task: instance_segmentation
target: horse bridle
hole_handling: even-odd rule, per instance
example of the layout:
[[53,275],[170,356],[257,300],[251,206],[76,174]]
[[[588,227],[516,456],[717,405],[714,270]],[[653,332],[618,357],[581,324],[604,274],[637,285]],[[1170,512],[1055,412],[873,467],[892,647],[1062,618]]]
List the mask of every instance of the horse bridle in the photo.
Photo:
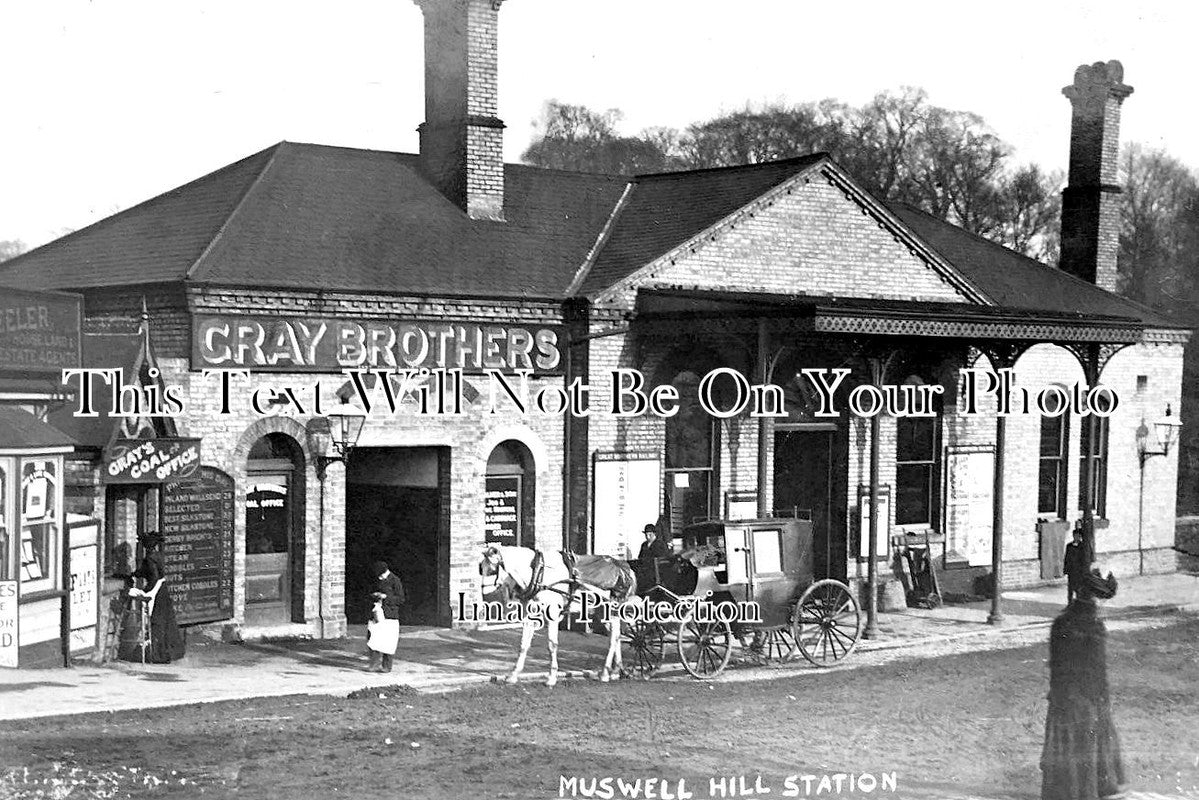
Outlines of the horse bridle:
[[[535,550],[533,560],[531,564],[531,574],[529,584],[523,587],[515,577],[506,569],[500,551],[494,547],[488,547],[483,551],[484,559],[496,569],[494,574],[498,577],[495,585],[499,586],[501,573],[511,580],[516,589],[516,596],[523,601],[529,601],[540,592],[548,590],[561,595],[569,600],[573,597],[577,582],[573,577],[565,581],[570,588],[566,591],[556,588],[556,584],[547,586],[542,583],[545,568],[542,550]],[[481,564],[479,573],[483,574]]]

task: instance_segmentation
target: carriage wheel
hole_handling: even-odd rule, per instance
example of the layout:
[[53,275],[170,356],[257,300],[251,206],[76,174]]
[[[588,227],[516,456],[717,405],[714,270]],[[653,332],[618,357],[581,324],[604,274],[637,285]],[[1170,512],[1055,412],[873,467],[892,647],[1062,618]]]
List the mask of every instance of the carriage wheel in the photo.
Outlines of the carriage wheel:
[[752,640],[748,647],[749,654],[761,663],[768,663],[773,661],[782,662],[790,660],[795,654],[795,647],[789,626],[765,629],[759,629],[754,631]]
[[677,648],[680,660],[687,672],[696,678],[707,680],[718,676],[727,665],[732,655],[732,641],[733,637],[731,627],[727,621],[700,622],[688,620],[680,624],[677,639]]
[[661,666],[664,657],[665,639],[666,632],[659,623],[638,620],[634,623],[622,626],[621,637],[623,646],[628,646],[632,652],[632,658],[626,667],[638,678],[648,678]]
[[815,582],[802,595],[793,614],[791,631],[797,650],[811,663],[821,667],[830,666],[850,654],[857,644],[861,625],[858,605],[848,587],[832,578]]

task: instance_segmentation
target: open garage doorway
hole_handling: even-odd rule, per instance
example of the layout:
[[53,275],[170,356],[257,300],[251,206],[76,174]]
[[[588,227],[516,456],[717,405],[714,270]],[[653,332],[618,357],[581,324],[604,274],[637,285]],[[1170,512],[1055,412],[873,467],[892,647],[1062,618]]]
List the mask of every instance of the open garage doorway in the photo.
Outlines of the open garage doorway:
[[371,607],[369,595],[374,586],[369,566],[376,560],[385,560],[404,585],[408,601],[401,610],[401,625],[449,625],[449,448],[428,447],[355,448],[347,463],[346,509],[345,607],[349,624],[366,624]]

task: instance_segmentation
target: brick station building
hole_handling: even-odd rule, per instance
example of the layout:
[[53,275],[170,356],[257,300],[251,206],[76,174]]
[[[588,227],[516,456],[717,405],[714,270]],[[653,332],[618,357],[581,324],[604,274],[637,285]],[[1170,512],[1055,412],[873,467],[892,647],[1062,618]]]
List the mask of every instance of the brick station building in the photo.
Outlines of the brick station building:
[[[112,329],[136,323],[145,306],[159,387],[176,386],[187,410],[172,420],[177,435],[201,440],[203,463],[227,473],[235,489],[230,620],[246,629],[336,635],[365,620],[365,566],[378,556],[390,560],[410,589],[406,623],[452,625],[458,596],[478,596],[478,552],[485,539],[582,551],[635,553],[647,521],[674,535],[695,518],[799,514],[812,520],[820,573],[859,583],[868,575],[868,509],[878,508],[877,569],[884,583],[897,581],[897,547],[929,541],[946,591],[980,592],[998,561],[1007,588],[1055,578],[1072,525],[1092,529],[1099,562],[1119,574],[1172,570],[1177,454],[1141,459],[1137,441],[1169,405],[1177,414],[1186,331],[1115,294],[1117,142],[1120,105],[1130,91],[1116,62],[1081,67],[1066,92],[1074,114],[1061,269],[1041,264],[918,211],[870,196],[826,154],[740,167],[626,177],[556,171],[501,163],[503,124],[497,116],[496,29],[501,0],[419,0],[426,24],[426,114],[417,155],[283,142],[2,265],[4,283],[82,293],[86,328]],[[362,380],[373,406],[356,446],[344,460],[333,458],[321,412],[358,391],[344,368],[427,368],[463,369],[461,385],[448,378],[462,413],[419,413],[419,392],[387,410],[384,380]],[[996,416],[993,397],[973,417],[959,413],[960,367],[1013,367],[1018,390],[1104,383],[1120,397],[1112,415]],[[786,416],[715,418],[696,404],[702,377],[721,366],[784,389]],[[528,372],[530,394],[584,380],[590,387],[590,416],[522,413],[501,393],[501,413],[488,413],[492,381],[483,371]],[[946,386],[933,417],[854,416],[843,405],[854,385]],[[650,387],[671,384],[683,399],[676,417],[607,414],[612,370],[639,369]],[[838,417],[821,417],[804,369],[848,368]],[[134,541],[127,515],[109,515],[108,553]],[[228,409],[209,369],[252,369],[252,378],[235,378]],[[713,397],[732,403],[732,380],[725,375]]]

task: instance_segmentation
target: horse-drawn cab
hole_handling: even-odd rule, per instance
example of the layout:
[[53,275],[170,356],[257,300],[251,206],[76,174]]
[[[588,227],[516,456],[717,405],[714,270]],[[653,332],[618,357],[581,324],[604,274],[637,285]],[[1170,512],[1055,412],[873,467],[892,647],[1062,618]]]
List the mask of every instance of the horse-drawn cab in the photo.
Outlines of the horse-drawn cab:
[[[711,520],[688,525],[676,539],[676,554],[639,569],[639,594],[650,600],[695,605],[695,601],[706,600],[714,617],[685,616],[678,624],[676,636],[680,659],[689,673],[698,678],[710,678],[720,673],[731,659],[734,637],[759,660],[789,660],[799,652],[815,665],[828,666],[849,654],[856,644],[860,627],[857,603],[846,585],[833,579],[815,580],[811,521],[797,518],[767,518],[750,520]],[[637,670],[645,676],[661,665],[664,640],[673,632],[654,622],[628,627],[625,641],[633,648]]]

